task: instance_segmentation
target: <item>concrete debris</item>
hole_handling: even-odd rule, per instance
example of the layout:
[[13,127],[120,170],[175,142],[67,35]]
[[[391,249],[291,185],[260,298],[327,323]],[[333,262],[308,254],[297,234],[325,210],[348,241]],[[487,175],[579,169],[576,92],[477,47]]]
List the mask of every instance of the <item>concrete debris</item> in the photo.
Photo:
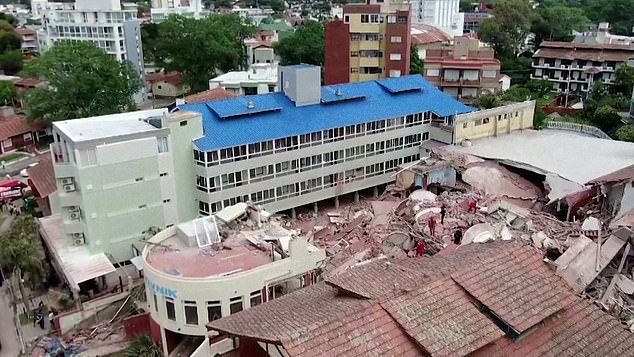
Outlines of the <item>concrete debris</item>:
[[433,202],[436,200],[437,196],[433,193],[429,191],[424,190],[420,189],[422,190],[417,190],[412,192],[409,197],[409,199],[414,201],[421,202]]
[[624,293],[630,295],[634,294],[634,281],[626,276],[622,274],[619,274],[615,277],[617,277],[616,282],[616,286]]

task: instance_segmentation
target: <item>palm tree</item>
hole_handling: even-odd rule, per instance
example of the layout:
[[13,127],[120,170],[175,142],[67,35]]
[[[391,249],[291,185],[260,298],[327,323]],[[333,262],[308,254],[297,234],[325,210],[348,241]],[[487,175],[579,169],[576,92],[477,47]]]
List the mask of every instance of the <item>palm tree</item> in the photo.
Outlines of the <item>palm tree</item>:
[[7,273],[8,271],[13,280],[17,280],[21,296],[27,310],[32,311],[24,289],[24,282],[28,276],[31,287],[35,287],[42,282],[47,273],[48,267],[45,261],[44,250],[37,233],[37,226],[33,217],[29,215],[25,215],[14,220],[8,231],[0,234],[0,265]]

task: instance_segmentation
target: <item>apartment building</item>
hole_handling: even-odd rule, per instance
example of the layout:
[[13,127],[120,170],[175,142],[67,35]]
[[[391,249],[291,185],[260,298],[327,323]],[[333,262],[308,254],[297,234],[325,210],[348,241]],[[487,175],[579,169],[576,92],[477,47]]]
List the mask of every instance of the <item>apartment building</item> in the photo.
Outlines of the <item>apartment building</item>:
[[39,52],[39,45],[37,35],[37,31],[33,29],[25,27],[18,27],[14,29],[16,33],[20,34],[21,38],[21,47],[22,53],[35,53]]
[[420,156],[420,145],[429,139],[429,132],[432,122],[449,124],[455,115],[473,110],[436,89],[420,76],[410,76],[349,84],[320,87],[320,67],[298,65],[280,68],[279,80],[281,92],[257,96],[236,98],[212,102],[183,105],[179,109],[202,113],[205,136],[194,141],[194,158],[196,170],[196,186],[200,214],[210,214],[238,202],[253,201],[273,213],[312,203],[331,198],[388,183],[393,180],[391,173],[396,165],[417,160]]
[[463,34],[478,33],[480,27],[480,23],[488,18],[492,17],[493,15],[487,12],[470,12],[468,13],[464,13],[464,19]]
[[465,21],[464,14],[459,12],[459,0],[411,0],[411,15],[413,23],[420,23],[439,27],[446,31],[454,36],[460,36],[463,34],[464,22]]
[[[147,300],[152,336],[162,346],[164,356],[171,355],[205,357],[221,355],[235,348],[232,340],[215,334],[210,335],[206,327],[207,323],[275,299],[298,289],[314,284],[318,276],[317,270],[326,258],[325,251],[310,244],[305,236],[298,236],[276,224],[260,218],[271,214],[241,204],[227,208],[216,216],[204,217],[168,228],[154,236],[145,247],[142,254]],[[223,226],[219,217],[232,216],[247,211],[260,224],[237,231]]]
[[549,80],[553,85],[553,89],[561,92],[578,94],[585,98],[598,80],[607,85],[614,83],[616,69],[634,55],[634,45],[591,43],[559,42],[543,41],[533,57],[531,78]]
[[478,39],[467,37],[455,37],[453,45],[438,49],[430,49],[426,51],[426,57],[424,61],[425,78],[443,91],[454,97],[461,98],[473,98],[485,93],[498,93],[501,89],[500,62],[494,56],[494,50],[487,47],[481,47]]
[[409,74],[410,60],[410,31],[411,19],[409,15],[409,4],[401,3],[380,2],[373,0],[368,0],[367,4],[361,5],[357,4],[344,6],[344,12],[343,19],[332,21],[326,25],[325,65],[325,84],[335,84],[373,80],[383,78],[404,76]]
[[189,17],[198,17],[205,14],[205,11],[201,0],[152,0],[150,12],[152,21],[155,22],[159,22],[164,20],[171,15],[177,15]]
[[[73,9],[51,9],[45,12],[43,19],[43,29],[40,33],[40,50],[44,52],[58,42],[63,40],[88,41],[120,61],[128,61],[144,82],[144,66],[140,26],[137,17],[136,5],[123,8],[119,0],[76,0]],[[134,100],[140,101],[143,99],[143,93],[139,93]]]
[[52,146],[54,174],[57,182],[58,206],[54,211],[63,231],[61,239],[69,245],[85,248],[92,254],[107,253],[115,263],[126,261],[136,255],[132,248],[134,243],[144,238],[143,232],[151,226],[166,227],[196,217],[195,199],[191,184],[194,173],[191,163],[192,138],[202,136],[201,117],[183,112],[168,116],[164,109],[55,122],[53,126],[54,142]]

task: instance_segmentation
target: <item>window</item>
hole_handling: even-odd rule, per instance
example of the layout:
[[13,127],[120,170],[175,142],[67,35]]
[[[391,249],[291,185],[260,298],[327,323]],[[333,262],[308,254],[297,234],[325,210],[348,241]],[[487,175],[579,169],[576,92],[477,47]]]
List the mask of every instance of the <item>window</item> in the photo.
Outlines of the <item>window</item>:
[[389,74],[391,78],[392,77],[400,77],[401,75],[401,71],[399,70],[390,70]]
[[12,139],[10,138],[7,139],[2,141],[2,145],[4,148],[11,147],[12,147]]
[[397,19],[397,23],[402,24],[403,24],[407,23],[408,19],[408,17],[406,16],[398,16]]
[[26,133],[23,135],[23,139],[26,141],[31,141],[32,139],[32,135],[29,131],[29,133]]
[[221,302],[219,301],[207,301],[207,313],[208,321],[210,322],[221,318],[222,316],[221,306]]
[[463,124],[463,128],[468,128],[468,122],[464,122]]
[[97,165],[97,160],[96,153],[95,149],[87,149],[79,152],[81,166]]
[[354,67],[350,69],[350,72],[353,73],[357,73],[359,72],[359,68],[358,67]]
[[350,56],[353,57],[359,57],[359,51],[351,51]]
[[402,41],[402,37],[400,36],[391,36],[390,41],[392,43],[401,43]]
[[153,294],[153,299],[155,311],[158,312],[158,302],[157,295],[155,294]]
[[488,124],[490,121],[490,119],[488,118],[484,118],[483,120],[483,124]]
[[203,201],[199,201],[199,212],[202,214],[208,215],[209,213],[209,203]]
[[243,310],[243,303],[241,295],[240,297],[235,297],[230,299],[230,314],[234,314]]
[[361,17],[361,23],[369,23],[369,15],[365,14],[362,14]]
[[191,325],[198,325],[198,319],[196,302],[194,301],[184,301],[185,321],[186,324]]
[[250,307],[253,307],[261,304],[262,302],[261,290],[259,290],[251,292],[250,297]]
[[175,310],[173,298],[165,297],[165,303],[166,307],[167,317],[169,320],[176,321]]
[[390,60],[393,61],[400,61],[401,59],[401,54],[399,53],[391,53],[390,56]]
[[158,151],[159,153],[163,153],[168,152],[168,144],[167,137],[160,137],[158,138],[157,139],[158,147]]
[[482,125],[483,120],[481,119],[475,121],[475,126],[479,126]]
[[186,121],[180,121],[179,125],[182,127],[187,125],[189,123]]
[[397,17],[392,15],[391,15],[389,16],[388,17],[388,23],[396,23],[397,21]]
[[345,15],[344,18],[344,23],[349,23],[349,15]]

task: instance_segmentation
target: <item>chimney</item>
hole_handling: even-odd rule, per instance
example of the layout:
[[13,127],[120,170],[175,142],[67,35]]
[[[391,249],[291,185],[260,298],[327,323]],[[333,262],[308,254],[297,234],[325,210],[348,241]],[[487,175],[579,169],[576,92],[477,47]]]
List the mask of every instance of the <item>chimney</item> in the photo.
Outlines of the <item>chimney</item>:
[[297,107],[306,105],[319,104],[321,101],[321,68],[318,66],[301,64],[289,66],[280,66],[278,70],[278,88],[290,99],[294,102]]

